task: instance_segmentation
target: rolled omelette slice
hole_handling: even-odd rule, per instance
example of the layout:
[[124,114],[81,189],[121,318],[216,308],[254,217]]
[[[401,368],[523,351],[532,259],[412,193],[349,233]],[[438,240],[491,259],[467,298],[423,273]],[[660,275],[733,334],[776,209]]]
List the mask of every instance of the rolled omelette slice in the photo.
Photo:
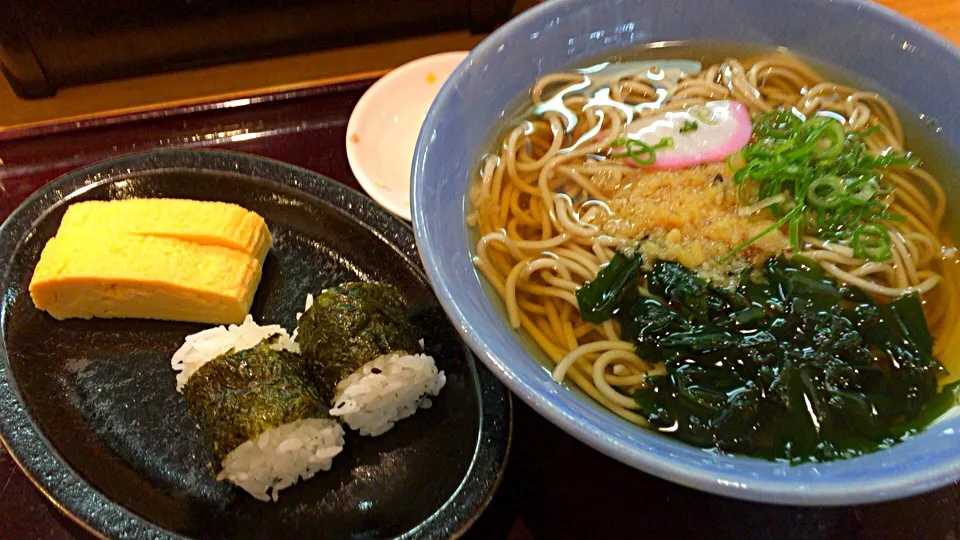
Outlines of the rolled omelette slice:
[[261,217],[235,205],[166,199],[146,199],[135,201],[87,202],[75,204],[68,209],[55,237],[46,243],[28,289],[35,305],[58,319],[77,318],[142,318],[225,324],[242,322],[248,312],[262,273],[262,264],[271,243],[270,235]]
[[260,215],[235,204],[221,202],[158,198],[154,199],[130,199],[107,201],[87,201],[74,204],[67,209],[56,236],[101,234],[108,233],[175,238],[203,245],[221,246],[246,253],[261,261],[271,246],[271,236],[264,220]]

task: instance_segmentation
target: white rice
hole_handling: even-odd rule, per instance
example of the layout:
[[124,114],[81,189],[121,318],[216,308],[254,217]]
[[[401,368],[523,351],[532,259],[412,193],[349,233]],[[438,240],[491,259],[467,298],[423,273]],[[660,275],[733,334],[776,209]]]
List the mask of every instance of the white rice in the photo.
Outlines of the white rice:
[[285,329],[278,325],[261,326],[255,323],[251,315],[247,315],[245,321],[240,325],[218,326],[187,336],[184,343],[174,354],[171,360],[172,369],[179,371],[176,377],[178,392],[182,392],[184,386],[192,375],[202,366],[214,358],[232,350],[236,352],[252,348],[263,340],[275,335],[279,335],[279,341],[272,347],[277,350],[287,350],[299,353],[299,346],[289,335]]
[[228,454],[222,462],[222,470],[217,477],[218,481],[228,480],[261,501],[277,500],[279,491],[292,485],[300,479],[307,480],[320,471],[328,471],[332,465],[333,458],[342,451],[344,444],[344,430],[336,421],[328,419],[303,419],[264,432],[256,439],[245,442]]
[[[306,298],[304,312],[300,312],[296,313],[296,320],[298,323],[303,314],[304,313],[311,308],[314,302],[314,298],[313,294],[308,293]],[[295,343],[298,335],[298,328],[295,328],[291,337],[292,342],[293,340]],[[299,351],[299,345],[297,345],[298,349]]]
[[412,415],[420,408],[429,408],[432,404],[428,396],[437,396],[446,381],[444,372],[438,370],[432,357],[425,354],[406,355],[388,354],[379,357],[367,363],[337,384],[330,414],[341,418],[351,429],[358,430],[361,435],[377,436],[391,429],[396,422]]

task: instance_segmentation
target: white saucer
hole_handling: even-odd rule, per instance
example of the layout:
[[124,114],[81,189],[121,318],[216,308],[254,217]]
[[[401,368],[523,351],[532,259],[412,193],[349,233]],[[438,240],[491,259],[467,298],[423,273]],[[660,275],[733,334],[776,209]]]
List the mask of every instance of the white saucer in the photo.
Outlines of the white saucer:
[[443,83],[468,53],[464,50],[427,56],[403,65],[390,72],[371,86],[361,98],[352,113],[347,126],[346,150],[350,167],[366,193],[389,211],[406,220],[411,220],[409,196],[411,170],[415,145],[426,113]]

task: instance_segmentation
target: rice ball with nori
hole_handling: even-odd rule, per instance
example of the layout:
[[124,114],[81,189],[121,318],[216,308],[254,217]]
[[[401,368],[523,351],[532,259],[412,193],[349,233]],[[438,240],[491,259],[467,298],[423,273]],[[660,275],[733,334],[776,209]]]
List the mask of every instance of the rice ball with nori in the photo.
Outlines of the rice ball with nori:
[[299,478],[308,479],[321,470],[329,470],[333,458],[344,448],[343,431],[339,424],[329,418],[328,409],[306,372],[302,357],[288,350],[276,350],[277,336],[264,341],[252,348],[220,355],[205,363],[190,376],[182,390],[191,412],[221,465],[217,479],[230,481],[260,500],[277,499],[277,492],[297,482]]
[[431,404],[428,396],[436,396],[446,381],[444,373],[437,368],[431,355],[419,354],[422,348],[414,328],[406,314],[406,307],[399,290],[389,284],[358,282],[343,284],[324,291],[312,302],[308,301],[306,310],[300,317],[295,335],[313,380],[331,405],[330,413],[337,416],[362,435],[379,435],[391,429],[396,422]]
[[399,290],[389,284],[360,282],[349,282],[326,290],[319,294],[298,320],[297,340],[306,361],[307,368],[318,385],[332,391],[333,386],[370,360],[393,351],[419,351],[419,346],[415,331],[405,312],[406,307]]

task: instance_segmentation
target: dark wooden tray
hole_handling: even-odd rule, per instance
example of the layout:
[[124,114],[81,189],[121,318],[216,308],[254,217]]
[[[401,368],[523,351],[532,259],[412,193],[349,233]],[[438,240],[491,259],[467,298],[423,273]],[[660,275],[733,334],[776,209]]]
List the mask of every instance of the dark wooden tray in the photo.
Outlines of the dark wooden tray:
[[[709,495],[655,478],[606,458],[557,429],[515,399],[514,439],[506,474],[494,502],[466,536],[479,539],[568,538],[953,538],[960,536],[960,486],[956,485],[913,498],[873,505],[843,508],[801,508],[756,504]],[[106,118],[24,131],[0,133],[0,219],[5,219],[29,194],[61,174],[84,165],[121,154],[159,148],[223,148],[267,156],[318,172],[360,190],[349,168],[344,145],[348,116],[371,80],[296,91],[171,109],[160,109],[131,116]],[[85,538],[85,533],[66,518],[34,488],[5,452],[0,448],[0,538]]]

